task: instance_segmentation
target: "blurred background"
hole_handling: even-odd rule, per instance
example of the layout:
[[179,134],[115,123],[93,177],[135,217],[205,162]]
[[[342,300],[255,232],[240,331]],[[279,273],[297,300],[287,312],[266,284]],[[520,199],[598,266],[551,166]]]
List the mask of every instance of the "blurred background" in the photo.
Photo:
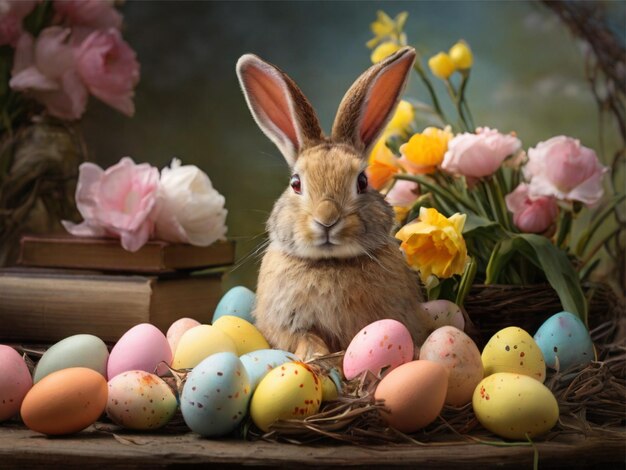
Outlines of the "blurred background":
[[[105,167],[128,155],[138,162],[147,161],[161,168],[177,157],[204,170],[227,200],[229,237],[237,242],[237,265],[226,277],[226,288],[240,283],[255,289],[259,257],[251,254],[264,238],[264,224],[273,203],[288,183],[289,171],[278,150],[257,128],[245,104],[234,72],[238,56],[251,51],[282,68],[296,81],[317,110],[324,129],[328,131],[341,98],[356,77],[371,64],[365,43],[372,37],[369,26],[381,8],[393,17],[402,10],[410,12],[406,28],[409,43],[415,46],[425,59],[465,38],[476,57],[467,95],[477,125],[494,127],[504,132],[516,131],[526,148],[560,133],[577,137],[585,145],[596,149],[605,162],[610,160],[617,138],[609,126],[603,154],[599,133],[598,109],[586,79],[584,57],[579,43],[554,13],[538,2],[441,2],[234,2],[128,1],[122,9],[125,19],[124,38],[137,52],[141,67],[141,80],[136,93],[136,115],[128,119],[93,99],[81,124],[89,149],[90,159]],[[626,38],[626,3],[616,1],[605,4],[610,19],[621,40]],[[415,75],[409,85],[407,96],[428,102],[426,93]]]

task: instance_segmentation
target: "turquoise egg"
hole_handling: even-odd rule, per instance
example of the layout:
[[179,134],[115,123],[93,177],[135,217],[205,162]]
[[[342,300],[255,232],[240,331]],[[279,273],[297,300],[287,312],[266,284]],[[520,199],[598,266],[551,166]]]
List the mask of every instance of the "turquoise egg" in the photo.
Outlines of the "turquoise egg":
[[546,365],[554,369],[564,370],[577,365],[585,365],[594,360],[594,352],[592,340],[587,329],[581,320],[572,313],[564,311],[552,316],[543,323],[534,336],[534,340],[542,351]]
[[222,316],[229,315],[239,317],[253,324],[254,324],[254,319],[251,313],[255,302],[256,296],[254,292],[243,286],[237,286],[232,288],[222,297],[215,310],[212,322],[213,323]]
[[95,336],[87,334],[78,334],[66,338],[56,343],[47,350],[40,359],[34,372],[33,383],[37,383],[46,376],[52,373],[63,369],[77,367],[83,367],[91,369],[99,373],[106,379],[107,377],[107,365],[109,354],[106,344],[99,338]]
[[299,361],[299,359],[292,353],[276,349],[263,349],[250,352],[241,356],[240,359],[246,370],[250,379],[251,388],[253,392],[258,384],[269,371],[287,362]]

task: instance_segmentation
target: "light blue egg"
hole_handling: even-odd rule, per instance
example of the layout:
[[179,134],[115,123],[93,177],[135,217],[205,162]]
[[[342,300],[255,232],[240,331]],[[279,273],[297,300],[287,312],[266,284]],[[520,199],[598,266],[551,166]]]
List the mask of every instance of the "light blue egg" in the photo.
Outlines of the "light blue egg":
[[215,310],[212,323],[224,315],[230,315],[239,317],[253,324],[254,324],[254,319],[251,313],[255,302],[256,296],[254,292],[243,286],[237,286],[232,288],[222,297]]
[[554,369],[557,369],[557,360],[559,370],[564,370],[577,365],[586,365],[594,359],[594,352],[592,340],[587,329],[581,320],[572,313],[564,311],[552,316],[543,323],[534,336],[534,340],[542,351],[546,365]]
[[242,363],[234,353],[228,352],[223,352],[209,356],[197,365],[188,375],[180,399],[180,407],[185,422],[191,430],[207,437],[216,437],[225,435],[235,430],[246,415],[250,398],[252,394],[248,375]]
[[107,365],[109,354],[106,344],[99,338],[93,335],[85,334],[78,334],[66,338],[56,343],[47,350],[40,359],[34,372],[33,383],[37,383],[46,376],[59,370],[75,367],[84,367],[94,370],[107,378]]
[[273,369],[287,362],[291,362],[300,360],[294,354],[282,350],[272,349],[263,349],[250,352],[241,356],[240,359],[246,370],[250,379],[252,391],[255,390],[258,384],[267,373]]

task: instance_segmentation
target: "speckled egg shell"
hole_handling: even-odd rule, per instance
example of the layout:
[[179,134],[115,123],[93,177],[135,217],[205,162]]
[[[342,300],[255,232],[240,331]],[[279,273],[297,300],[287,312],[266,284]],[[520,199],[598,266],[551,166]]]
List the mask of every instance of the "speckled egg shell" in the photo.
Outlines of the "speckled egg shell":
[[240,359],[248,374],[250,381],[252,391],[254,391],[263,377],[273,369],[287,362],[293,362],[299,360],[294,354],[286,351],[274,349],[262,349],[242,355]]
[[172,360],[172,353],[168,342],[164,334],[156,327],[146,322],[135,326],[126,332],[115,345],[110,354],[107,369],[107,376],[110,380],[120,373],[131,370],[142,370],[152,373],[163,374],[167,371],[167,367],[161,363],[169,365]]
[[221,299],[216,308],[212,321],[214,324],[221,316],[228,315],[239,317],[253,324],[255,322],[251,312],[254,306],[256,300],[256,296],[254,292],[243,286],[235,286],[228,291]]
[[509,327],[499,331],[489,340],[482,353],[482,360],[485,376],[500,372],[508,372],[527,375],[543,383],[546,376],[546,368],[542,352],[531,336],[521,328],[515,327]]
[[218,320],[213,323],[214,327],[219,329],[228,335],[233,341],[237,349],[237,354],[240,356],[256,350],[269,349],[270,345],[258,329],[251,323],[239,317],[228,315],[223,315]]
[[33,384],[29,370],[24,360],[16,350],[6,345],[0,345],[0,422],[10,419],[18,413],[23,400],[27,393],[31,388]]
[[362,372],[369,370],[375,374],[379,374],[382,368],[388,367],[387,372],[404,363],[413,360],[414,350],[414,344],[408,329],[401,323],[392,319],[384,319],[369,324],[356,334],[346,350],[343,363],[343,370],[345,377],[349,380],[359,376]]
[[128,371],[115,376],[108,384],[108,397],[106,412],[109,418],[117,424],[130,429],[141,430],[157,429],[168,423],[174,415],[178,406],[176,398],[172,390],[162,379],[155,375],[144,371]]
[[595,355],[592,341],[587,329],[581,320],[571,313],[563,311],[547,319],[537,331],[534,338],[542,352],[547,365],[554,369],[564,370],[574,366],[580,366],[585,365],[594,360]]
[[210,325],[201,325],[190,329],[184,333],[179,342],[172,364],[173,369],[186,369],[193,368],[206,358],[216,353],[225,352],[237,353],[237,349],[235,344],[229,336],[218,328]]
[[180,400],[180,405],[184,420],[191,430],[207,437],[223,436],[233,431],[245,417],[251,394],[249,378],[243,365],[237,356],[231,352],[224,352],[211,355],[196,366],[187,377]]
[[172,324],[168,329],[166,335],[173,356],[175,355],[178,344],[183,334],[190,329],[201,325],[199,322],[193,319],[184,317],[186,318],[181,318],[172,323]]
[[426,312],[428,316],[432,319],[432,324],[434,329],[444,326],[453,326],[462,331],[464,330],[465,324],[465,320],[462,311],[458,305],[450,301],[443,299],[439,299],[426,302],[421,304],[421,309]]
[[471,401],[476,386],[483,378],[483,368],[480,352],[471,338],[457,328],[450,326],[444,326],[434,331],[425,341],[420,350],[419,360],[428,360],[442,364],[449,371],[447,395],[445,400],[446,404],[458,407],[463,406]]

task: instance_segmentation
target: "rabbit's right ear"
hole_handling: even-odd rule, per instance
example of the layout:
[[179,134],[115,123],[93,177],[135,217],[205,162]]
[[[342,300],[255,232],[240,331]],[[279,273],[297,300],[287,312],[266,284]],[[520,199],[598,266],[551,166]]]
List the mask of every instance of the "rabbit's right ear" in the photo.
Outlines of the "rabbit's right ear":
[[252,54],[245,54],[238,60],[236,69],[240,84],[253,117],[266,136],[276,144],[290,166],[294,165],[298,155],[303,149],[318,143],[324,138],[316,115],[311,105],[295,83],[284,73],[280,69]]

